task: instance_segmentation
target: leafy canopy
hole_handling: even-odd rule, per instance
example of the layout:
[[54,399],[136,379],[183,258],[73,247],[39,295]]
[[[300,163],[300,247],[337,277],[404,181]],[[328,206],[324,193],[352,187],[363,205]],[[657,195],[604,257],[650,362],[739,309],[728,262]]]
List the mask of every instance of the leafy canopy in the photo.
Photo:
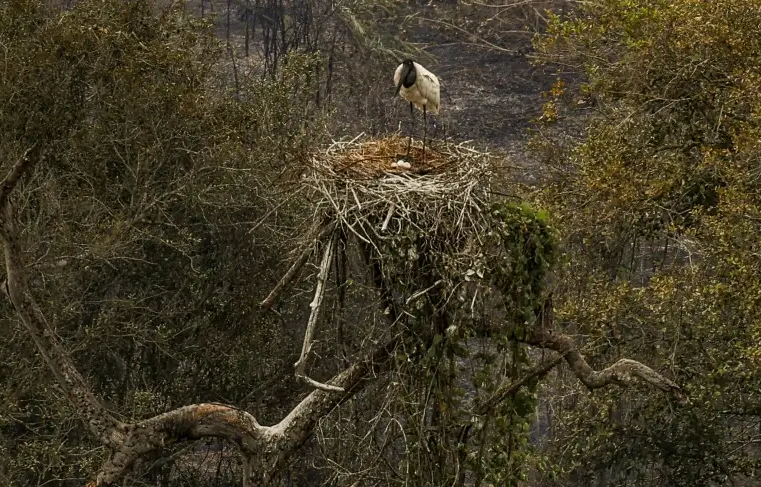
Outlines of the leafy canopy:
[[[555,178],[550,188],[540,196],[556,218],[565,260],[557,294],[558,318],[588,337],[590,348],[601,361],[624,355],[647,357],[651,365],[669,368],[688,392],[694,406],[677,412],[663,408],[658,398],[616,400],[611,391],[568,413],[587,430],[584,440],[574,440],[573,426],[565,433],[576,449],[560,463],[576,476],[596,478],[606,471],[608,485],[703,485],[757,472],[758,462],[733,445],[750,442],[741,425],[757,420],[761,319],[761,264],[758,236],[761,232],[761,145],[761,94],[757,88],[761,77],[761,2],[754,0],[601,0],[580,3],[569,18],[552,15],[546,36],[537,39],[536,46],[543,60],[565,66],[565,79],[548,96],[548,112],[563,120],[576,106],[589,107],[583,114],[585,125],[583,138],[556,137],[550,120],[535,140]],[[610,418],[604,426],[594,426],[584,407]],[[600,469],[584,472],[573,466],[589,461]]]

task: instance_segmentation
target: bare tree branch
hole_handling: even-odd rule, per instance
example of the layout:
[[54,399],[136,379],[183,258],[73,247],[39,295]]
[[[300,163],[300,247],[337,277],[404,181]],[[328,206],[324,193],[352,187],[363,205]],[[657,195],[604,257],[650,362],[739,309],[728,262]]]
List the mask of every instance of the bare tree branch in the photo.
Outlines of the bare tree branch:
[[311,243],[317,242],[332,232],[335,228],[337,222],[333,221],[323,225],[310,244],[305,247],[300,255],[294,262],[280,281],[276,285],[266,298],[260,303],[260,307],[265,310],[270,309],[279,298],[285,289],[296,277],[301,268],[305,265],[313,250]]
[[308,438],[317,422],[336,407],[353,396],[376,378],[389,364],[389,358],[393,356],[395,349],[402,339],[402,335],[397,335],[385,343],[379,346],[371,354],[360,360],[328,381],[328,385],[342,388],[344,392],[339,394],[320,390],[315,390],[309,395],[297,406],[277,425],[272,427],[283,435],[279,446],[281,452],[290,454]]
[[564,359],[564,355],[555,355],[554,353],[552,357],[543,361],[532,368],[522,377],[518,380],[513,382],[508,380],[504,381],[490,397],[478,406],[475,414],[482,415],[486,414],[507,397],[513,394],[531,381],[538,378],[542,378],[552,370]]
[[272,441],[273,436],[271,428],[260,426],[253,416],[245,411],[226,405],[210,403],[201,403],[182,407],[127,426],[124,440],[101,466],[95,480],[87,486],[102,486],[113,485],[120,481],[138,459],[169,444],[207,437],[223,438],[239,446],[246,457],[265,451],[266,444]]
[[310,352],[314,342],[313,337],[315,332],[325,290],[325,284],[332,262],[334,241],[336,237],[334,233],[326,243],[315,286],[315,292],[313,300],[310,304],[311,310],[306,329],[301,354],[299,360],[294,364],[296,377],[315,387],[327,391],[338,392],[342,392],[342,389],[336,387],[323,384],[310,378],[306,375],[306,361]]
[[379,371],[393,353],[399,338],[394,338],[334,377],[327,385],[344,392],[315,390],[304,399],[280,422],[273,426],[261,426],[251,414],[243,410],[224,404],[208,403],[185,406],[125,427],[125,436],[114,452],[100,468],[96,479],[88,483],[86,487],[103,487],[116,484],[127,474],[137,460],[170,444],[207,437],[223,438],[238,446],[247,465],[259,465],[259,469],[248,469],[250,477],[243,485],[259,485],[266,482],[309,437],[317,421],[364,387]]
[[571,337],[552,330],[540,329],[535,329],[528,332],[525,337],[514,337],[519,341],[532,345],[553,350],[563,355],[572,371],[582,383],[590,389],[600,388],[612,384],[626,386],[630,384],[633,377],[637,377],[654,387],[670,394],[680,403],[685,403],[686,399],[678,385],[669,379],[661,375],[649,367],[637,361],[629,359],[621,359],[612,365],[598,371],[594,370],[586,361]]

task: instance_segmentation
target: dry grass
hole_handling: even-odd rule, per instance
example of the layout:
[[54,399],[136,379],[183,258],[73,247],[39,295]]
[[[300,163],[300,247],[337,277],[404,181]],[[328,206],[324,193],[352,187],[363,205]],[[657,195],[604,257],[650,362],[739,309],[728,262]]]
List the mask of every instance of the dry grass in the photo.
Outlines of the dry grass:
[[[407,150],[408,139],[398,134],[379,139],[368,139],[362,134],[353,140],[335,142],[323,153],[315,155],[312,159],[312,167],[330,177],[357,179],[373,179],[392,174],[425,175],[457,172],[456,165],[467,161],[477,154],[484,156],[489,154],[478,152],[464,144],[456,145],[437,140],[429,141],[424,153],[421,140],[412,141],[409,157],[405,158]],[[411,163],[410,169],[394,167],[394,163],[405,160]]]

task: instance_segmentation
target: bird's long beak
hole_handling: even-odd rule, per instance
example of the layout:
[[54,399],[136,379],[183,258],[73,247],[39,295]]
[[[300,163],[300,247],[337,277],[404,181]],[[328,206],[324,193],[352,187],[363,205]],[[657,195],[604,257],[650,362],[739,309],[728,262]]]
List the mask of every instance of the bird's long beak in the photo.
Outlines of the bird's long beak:
[[405,64],[402,69],[401,75],[398,82],[396,87],[395,96],[399,96],[398,95],[403,84],[409,74],[410,70],[409,66]]
[[[399,81],[396,87],[395,94],[397,97],[403,84],[403,79],[404,81],[405,76],[401,76]],[[404,72],[403,74],[405,74]]]

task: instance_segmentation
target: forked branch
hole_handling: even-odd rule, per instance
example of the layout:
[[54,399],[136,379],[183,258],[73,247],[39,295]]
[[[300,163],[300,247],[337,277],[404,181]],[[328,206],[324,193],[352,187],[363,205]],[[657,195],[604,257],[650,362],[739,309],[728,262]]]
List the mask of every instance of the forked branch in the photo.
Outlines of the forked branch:
[[314,336],[320,312],[325,290],[325,285],[332,262],[334,241],[336,237],[334,233],[328,240],[325,247],[316,282],[314,298],[310,305],[311,310],[306,329],[301,354],[299,360],[294,364],[296,377],[315,387],[326,391],[343,392],[343,388],[323,384],[310,378],[306,374],[306,361],[313,345],[314,341]]
[[293,263],[286,273],[276,285],[266,298],[260,303],[260,307],[265,310],[269,309],[275,304],[289,284],[291,284],[296,277],[303,266],[305,265],[313,251],[313,244],[318,242],[328,235],[332,233],[336,226],[336,221],[323,224],[309,245],[305,246],[301,253]]
[[167,445],[207,437],[223,438],[238,446],[246,465],[259,465],[259,470],[248,469],[249,478],[245,479],[244,485],[266,485],[267,481],[309,437],[316,423],[336,407],[371,382],[388,362],[388,358],[393,354],[399,338],[395,337],[332,378],[327,385],[345,392],[339,393],[318,389],[309,394],[280,422],[272,426],[261,426],[253,415],[236,407],[222,404],[207,403],[185,406],[125,427],[125,436],[107,460],[101,465],[96,479],[88,483],[86,487],[104,487],[114,485],[123,479],[136,461],[162,449]]

